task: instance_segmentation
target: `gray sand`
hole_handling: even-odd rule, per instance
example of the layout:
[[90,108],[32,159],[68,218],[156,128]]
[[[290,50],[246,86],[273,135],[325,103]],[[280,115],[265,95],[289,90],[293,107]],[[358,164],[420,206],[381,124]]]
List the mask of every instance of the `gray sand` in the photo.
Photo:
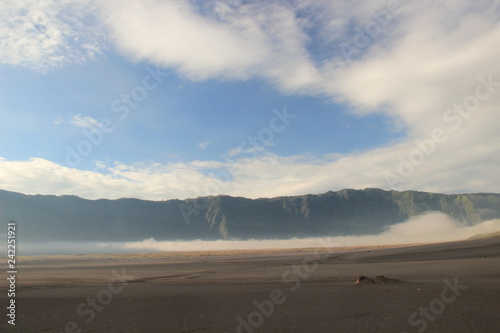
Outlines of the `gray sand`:
[[[500,238],[396,248],[363,248],[316,252],[310,250],[277,251],[199,254],[168,254],[91,257],[32,258],[18,264],[16,327],[7,324],[3,319],[0,327],[2,332],[174,332],[178,333],[219,332],[298,332],[302,333],[323,332],[454,332],[500,333]],[[354,284],[361,274],[373,278],[383,274],[387,279],[376,279],[374,283]],[[2,312],[5,320],[6,290],[2,283]]]

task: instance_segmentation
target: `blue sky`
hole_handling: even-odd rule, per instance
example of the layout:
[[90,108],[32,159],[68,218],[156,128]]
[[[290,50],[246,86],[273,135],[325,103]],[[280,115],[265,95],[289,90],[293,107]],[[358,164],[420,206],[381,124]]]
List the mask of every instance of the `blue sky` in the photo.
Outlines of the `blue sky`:
[[[438,1],[422,4],[405,1],[184,1],[123,1],[63,0],[57,1],[8,1],[0,7],[0,120],[0,188],[27,193],[74,194],[89,198],[137,197],[151,199],[162,199],[224,194],[254,197],[316,193],[344,188],[412,189],[441,192],[500,192],[498,167],[500,142],[498,132],[500,76],[498,62],[500,34],[499,6],[487,1]],[[461,112],[455,105],[467,106]],[[223,182],[220,175],[230,175]]]
[[97,145],[90,156],[83,158],[78,167],[90,170],[95,169],[95,161],[134,163],[144,161],[156,161],[163,163],[203,159],[224,160],[228,152],[250,136],[257,136],[260,130],[267,125],[274,115],[273,110],[285,110],[296,117],[286,129],[274,135],[266,150],[280,155],[340,153],[347,153],[353,150],[364,150],[382,145],[400,136],[401,132],[396,132],[387,117],[383,115],[372,115],[361,117],[349,113],[346,107],[325,98],[282,94],[263,80],[254,80],[243,82],[227,81],[189,82],[170,70],[164,81],[122,119],[125,111],[115,112],[112,103],[124,94],[129,94],[148,72],[150,65],[127,63],[113,56],[86,64],[42,74],[22,72],[8,68],[2,78],[3,108],[14,111],[5,114],[2,129],[3,142],[14,139],[16,144],[2,146],[2,157],[9,159],[21,160],[31,157],[44,158],[60,164],[66,163],[67,145],[75,149],[79,141],[87,139],[80,129],[70,122],[75,116],[90,117],[96,120],[110,119],[115,129],[104,136],[101,144]]

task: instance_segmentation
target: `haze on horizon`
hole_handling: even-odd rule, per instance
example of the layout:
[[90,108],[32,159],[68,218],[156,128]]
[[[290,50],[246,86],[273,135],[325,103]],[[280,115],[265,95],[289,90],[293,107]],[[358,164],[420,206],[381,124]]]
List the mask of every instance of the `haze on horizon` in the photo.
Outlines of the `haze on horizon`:
[[20,249],[20,255],[24,256],[39,255],[63,255],[82,254],[154,252],[215,251],[244,250],[271,249],[320,248],[337,248],[357,246],[400,245],[444,242],[465,240],[477,236],[487,236],[500,231],[500,220],[489,220],[473,226],[468,226],[461,223],[440,212],[429,212],[414,217],[404,222],[389,226],[383,233],[359,236],[334,236],[282,239],[222,240],[210,241],[204,240],[180,241],[163,241],[152,238],[136,242],[48,242],[24,243]]
[[410,189],[443,193],[500,192],[500,130],[500,92],[500,23],[500,2],[467,0],[422,2],[406,1],[241,1],[237,0],[171,1],[22,0],[4,2],[0,9],[0,142],[0,189],[30,194],[70,194],[92,199],[129,197],[157,200],[224,194],[254,198],[317,193],[346,188]]

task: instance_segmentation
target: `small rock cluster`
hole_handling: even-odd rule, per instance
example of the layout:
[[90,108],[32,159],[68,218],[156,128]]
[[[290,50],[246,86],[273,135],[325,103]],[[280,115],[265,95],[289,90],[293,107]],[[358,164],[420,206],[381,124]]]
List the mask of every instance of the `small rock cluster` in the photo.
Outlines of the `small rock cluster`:
[[362,275],[361,277],[360,275],[355,283],[356,285],[359,284],[367,284],[365,283],[371,284],[379,282],[383,282],[388,280],[385,276],[381,275],[376,276],[375,279]]

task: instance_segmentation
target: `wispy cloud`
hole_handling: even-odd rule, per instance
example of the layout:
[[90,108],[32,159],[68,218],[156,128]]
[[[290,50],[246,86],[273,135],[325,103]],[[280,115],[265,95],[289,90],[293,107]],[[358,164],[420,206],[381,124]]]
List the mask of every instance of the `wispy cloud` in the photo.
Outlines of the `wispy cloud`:
[[99,121],[89,116],[84,116],[80,114],[78,114],[73,116],[70,120],[70,123],[75,126],[81,128],[100,128]]
[[211,142],[212,141],[209,140],[205,141],[197,143],[197,147],[201,149],[202,150],[206,150],[211,143]]
[[54,120],[53,123],[55,125],[60,125],[64,123],[65,121],[65,120],[61,118],[58,118]]
[[102,40],[102,32],[86,22],[86,16],[95,9],[93,2],[84,0],[78,1],[74,0],[66,1],[50,0],[44,1],[28,0],[10,1],[3,1],[0,7],[0,64],[26,67],[39,71],[44,72],[52,68],[57,68],[73,62],[82,62],[103,53],[104,44]]

